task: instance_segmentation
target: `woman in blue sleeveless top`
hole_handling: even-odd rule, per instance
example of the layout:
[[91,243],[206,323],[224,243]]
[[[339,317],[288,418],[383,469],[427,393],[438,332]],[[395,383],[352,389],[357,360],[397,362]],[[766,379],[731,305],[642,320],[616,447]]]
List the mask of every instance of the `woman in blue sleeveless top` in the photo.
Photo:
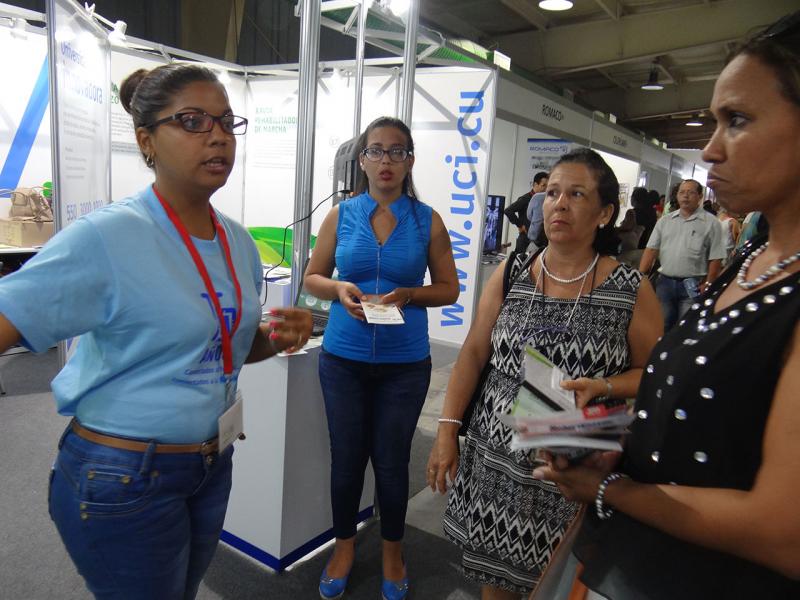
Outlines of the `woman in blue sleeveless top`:
[[[319,298],[333,300],[319,365],[330,435],[332,459],[331,488],[335,550],[320,579],[321,598],[339,598],[343,594],[353,562],[357,516],[367,461],[372,460],[381,515],[381,532],[383,540],[383,597],[388,600],[405,598],[409,586],[401,551],[408,494],[408,466],[412,438],[429,386],[431,367],[426,308],[452,304],[457,299],[459,288],[449,236],[440,215],[417,199],[410,175],[414,160],[412,136],[407,126],[398,119],[384,117],[372,122],[359,139],[360,194],[332,209],[321,226],[316,245],[305,275],[305,287]],[[379,296],[379,303],[400,306],[405,322],[401,325],[368,325],[360,303],[369,296]],[[431,283],[424,285],[425,270],[429,270]],[[331,278],[335,267],[339,277]]]

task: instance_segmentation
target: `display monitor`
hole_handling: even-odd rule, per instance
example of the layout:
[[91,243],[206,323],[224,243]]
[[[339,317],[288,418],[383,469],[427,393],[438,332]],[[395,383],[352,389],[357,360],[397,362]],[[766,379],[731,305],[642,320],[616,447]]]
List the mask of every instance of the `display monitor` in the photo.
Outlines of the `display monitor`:
[[500,251],[502,239],[502,219],[505,202],[505,196],[495,195],[488,195],[486,204],[484,230],[483,249],[483,254],[496,254]]
[[[333,187],[332,192],[343,190],[347,190],[354,191],[357,183],[358,166],[358,137],[349,140],[340,145],[335,156],[333,168]],[[333,200],[333,205],[338,204],[341,200],[346,199],[347,195],[337,194]]]

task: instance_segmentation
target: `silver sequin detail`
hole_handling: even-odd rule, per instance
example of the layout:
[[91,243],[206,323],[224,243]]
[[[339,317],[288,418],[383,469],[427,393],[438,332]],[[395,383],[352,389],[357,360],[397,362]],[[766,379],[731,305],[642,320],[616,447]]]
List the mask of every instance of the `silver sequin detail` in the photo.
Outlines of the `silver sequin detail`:
[[684,340],[683,344],[686,345],[693,345],[697,343],[697,341],[696,339],[688,338]]
[[658,388],[656,392],[656,397],[659,399],[661,399],[663,394],[662,389]]
[[739,310],[737,309],[733,309],[735,310],[730,311],[729,316],[730,318],[734,319],[738,317],[741,314]]
[[746,304],[745,309],[749,312],[754,312],[758,310],[758,304],[754,302],[751,302]]
[[705,356],[700,355],[695,358],[695,363],[698,365],[705,365],[707,362],[707,357]]
[[714,398],[715,396],[715,391],[710,388],[705,387],[700,389],[700,395],[703,399],[707,399],[709,400]]
[[770,294],[771,295],[768,295],[763,298],[763,302],[767,304],[773,304],[777,301],[775,296]]
[[682,409],[676,409],[674,413],[675,419],[683,421],[687,419],[687,413]]
[[656,451],[655,451],[651,453],[651,458],[653,462],[659,462],[660,456],[660,452]]
[[707,310],[703,310],[699,313],[701,317],[706,317],[707,313]]
[[[681,326],[685,324],[686,322],[686,320],[684,319],[679,322],[679,326]],[[661,339],[660,337],[659,340]]]
[[648,373],[652,374],[654,371],[654,367],[651,363],[650,365],[648,365],[646,369]]
[[692,310],[696,310],[701,307],[699,303],[694,303],[691,307]]
[[733,334],[735,335],[740,333],[743,329],[744,328],[740,326],[736,326],[732,331]]
[[708,457],[706,453],[701,451],[696,451],[693,456],[696,461],[700,463],[706,463],[708,459]]
[[704,303],[706,307],[707,306],[711,306],[713,304],[713,300],[709,298],[710,299],[706,299]]
[[792,292],[793,288],[790,286],[784,286],[779,290],[779,294],[782,295],[786,295]]
[[668,385],[673,385],[674,381],[674,377],[673,375],[669,375],[666,379],[667,386]]
[[664,360],[667,358],[668,354],[666,351],[664,352],[662,352],[659,356],[660,360]]
[[711,323],[709,327],[712,330],[716,330],[718,327],[718,323],[714,322],[715,323]]
[[646,420],[648,418],[648,414],[646,410],[642,409],[643,410],[639,410],[637,414],[638,418],[642,420]]
[[722,317],[719,322],[722,326],[723,325],[728,321],[728,317]]

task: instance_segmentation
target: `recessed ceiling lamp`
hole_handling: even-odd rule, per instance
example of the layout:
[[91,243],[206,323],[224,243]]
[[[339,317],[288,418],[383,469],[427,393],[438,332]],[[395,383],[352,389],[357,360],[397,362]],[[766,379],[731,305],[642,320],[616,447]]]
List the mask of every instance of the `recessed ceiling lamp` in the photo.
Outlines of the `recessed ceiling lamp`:
[[703,123],[701,119],[701,115],[700,112],[689,119],[685,124],[687,126],[696,127],[703,126]]
[[563,11],[571,9],[573,6],[573,2],[570,0],[540,0],[538,4],[539,8],[550,11]]
[[654,91],[659,91],[664,89],[664,86],[658,82],[658,66],[655,64],[653,64],[650,70],[648,80],[646,83],[641,86],[641,90]]

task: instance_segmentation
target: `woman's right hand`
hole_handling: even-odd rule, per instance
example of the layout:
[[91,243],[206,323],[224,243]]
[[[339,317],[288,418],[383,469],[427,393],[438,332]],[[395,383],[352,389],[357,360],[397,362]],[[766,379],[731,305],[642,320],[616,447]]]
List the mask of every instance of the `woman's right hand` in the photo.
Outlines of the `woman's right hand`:
[[[453,482],[457,473],[459,457],[457,427],[455,432],[449,430],[455,424],[447,424],[439,427],[440,428],[430,454],[427,466],[426,479],[433,492],[439,491],[442,495],[447,492],[447,480]],[[448,430],[443,429],[446,425]]]
[[337,293],[339,301],[346,310],[350,316],[361,321],[365,321],[364,313],[360,303],[366,299],[365,294],[354,284],[350,282],[340,281],[337,284]]

